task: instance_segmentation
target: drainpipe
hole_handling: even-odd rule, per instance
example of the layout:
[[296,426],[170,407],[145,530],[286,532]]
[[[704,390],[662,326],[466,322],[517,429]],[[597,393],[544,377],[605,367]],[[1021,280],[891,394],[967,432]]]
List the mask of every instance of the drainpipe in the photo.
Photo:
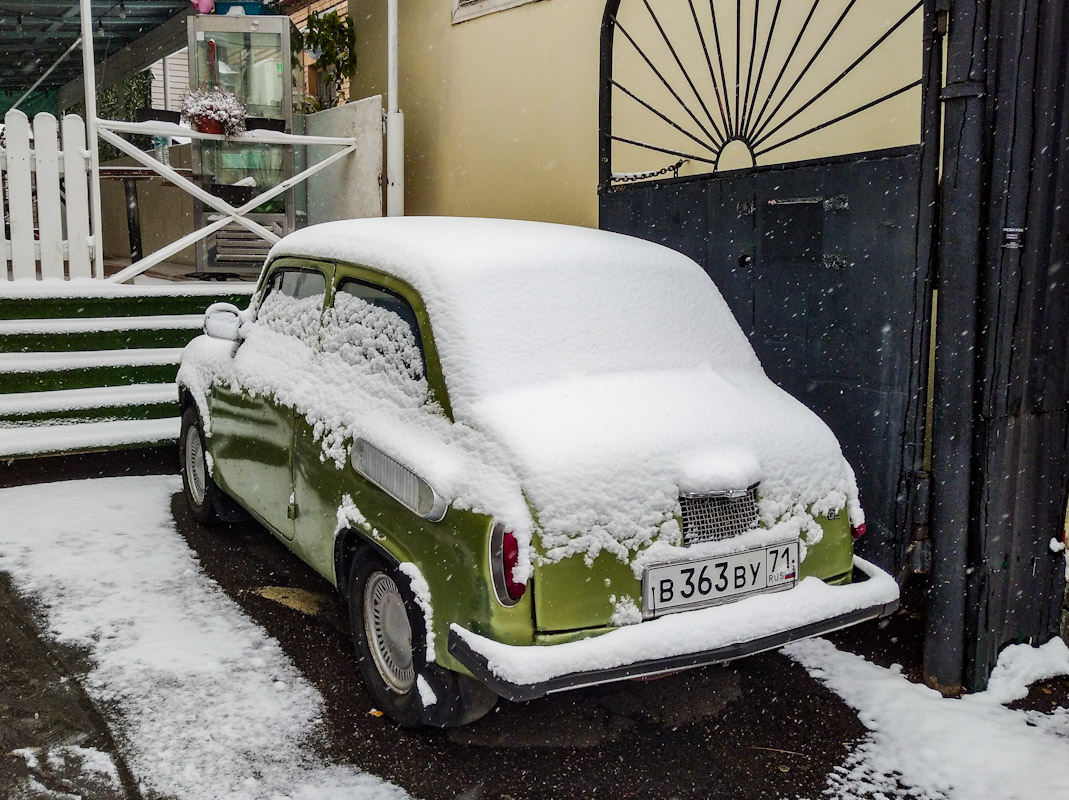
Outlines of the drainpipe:
[[386,12],[387,42],[386,51],[387,73],[386,120],[386,217],[404,217],[404,115],[398,108],[398,0],[386,0]]
[[84,81],[84,97],[86,116],[86,125],[90,162],[90,195],[92,223],[93,278],[103,279],[101,220],[102,215],[101,207],[99,158],[97,127],[96,87],[95,74],[91,0],[80,0],[80,15]]
[[404,216],[404,125],[403,114],[398,108],[398,7],[397,0],[387,0],[388,28],[388,90],[386,124],[387,176],[387,195],[386,202],[387,216]]

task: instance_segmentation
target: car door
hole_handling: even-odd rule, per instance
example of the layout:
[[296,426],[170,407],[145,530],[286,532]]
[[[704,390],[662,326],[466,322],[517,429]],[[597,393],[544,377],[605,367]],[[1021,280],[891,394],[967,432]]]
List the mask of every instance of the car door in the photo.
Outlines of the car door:
[[[366,279],[342,278],[339,283],[330,307],[325,311],[317,358],[323,367],[315,371],[327,381],[342,383],[342,395],[350,398],[352,413],[360,415],[362,398],[372,398],[379,408],[417,408],[429,399],[423,346],[417,315],[402,295]],[[297,508],[295,550],[314,568],[329,579],[333,577],[333,537],[338,524],[337,513],[345,494],[364,510],[386,508],[395,527],[397,518],[410,513],[381,489],[357,474],[348,462],[339,467],[333,458],[324,458],[322,438],[317,439],[311,426],[301,418],[296,421],[294,480]],[[337,392],[337,385],[326,390]]]
[[[251,391],[245,386],[232,386],[216,383],[212,389],[212,450],[216,471],[227,491],[276,533],[289,540],[294,535],[293,462],[295,410],[279,402],[274,392]],[[286,384],[299,378],[285,367],[309,362],[313,357],[327,290],[333,271],[333,264],[299,260],[280,260],[274,263],[266,279],[254,322],[235,358],[244,360],[239,369],[255,387],[273,386],[284,391]]]

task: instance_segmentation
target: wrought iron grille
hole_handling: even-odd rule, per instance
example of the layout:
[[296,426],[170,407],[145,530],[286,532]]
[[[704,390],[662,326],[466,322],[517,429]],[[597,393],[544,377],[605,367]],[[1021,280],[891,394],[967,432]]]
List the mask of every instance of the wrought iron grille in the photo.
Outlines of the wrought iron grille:
[[602,182],[622,182],[627,174],[612,170],[614,144],[682,159],[698,172],[723,170],[722,153],[736,142],[748,158],[737,157],[729,169],[798,160],[800,151],[786,146],[820,134],[829,143],[843,137],[852,142],[842,126],[830,140],[823,132],[874,109],[894,115],[907,106],[885,106],[921,86],[919,48],[924,3],[920,0],[882,0],[879,8],[853,0],[815,0],[805,3],[711,0],[707,3],[654,3],[649,0],[607,0],[602,31]]
[[679,499],[681,510],[683,537],[685,546],[711,541],[718,541],[734,537],[754,528],[757,522],[756,485],[740,493],[723,493],[683,496]]

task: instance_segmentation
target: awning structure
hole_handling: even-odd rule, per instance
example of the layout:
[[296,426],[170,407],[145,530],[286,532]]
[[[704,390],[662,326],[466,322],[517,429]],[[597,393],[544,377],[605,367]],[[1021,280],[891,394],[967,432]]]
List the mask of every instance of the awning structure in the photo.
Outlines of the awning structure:
[[[112,279],[129,280],[180,249],[198,241],[232,221],[272,243],[278,236],[245,216],[257,203],[234,207],[122,140],[118,133],[174,134],[171,129],[125,128],[119,121],[100,119],[97,112],[97,92],[181,49],[187,42],[187,18],[195,12],[188,0],[0,0],[0,101],[6,101],[0,111],[34,96],[45,96],[59,108],[34,110],[66,111],[75,101],[84,100],[84,116],[88,153],[90,231],[84,242],[91,256],[93,277],[103,278],[99,149],[98,140],[103,138],[148,169],[163,176],[224,216],[149,256],[138,259]],[[389,102],[385,118],[389,157],[386,170],[387,212],[392,215],[403,215],[403,114],[397,106],[397,0],[387,0],[389,39]],[[257,197],[258,203],[270,199],[356,151],[356,139],[351,137],[291,136],[274,144],[338,146],[342,149]],[[23,258],[27,270],[34,273],[39,246],[28,234],[39,217],[29,210],[25,216]],[[212,136],[183,129],[179,132],[195,140]],[[22,129],[29,125],[26,115],[18,111]],[[246,134],[240,139],[254,142],[257,134]]]
[[[61,106],[73,102],[83,96],[81,48],[74,46],[81,35],[80,3],[76,0],[0,0],[0,87],[7,95],[23,93],[32,88],[37,93],[58,92]],[[98,86],[102,88],[184,46],[186,30],[182,18],[193,11],[189,0],[91,0],[94,61],[98,66],[107,60],[107,67],[98,77]]]

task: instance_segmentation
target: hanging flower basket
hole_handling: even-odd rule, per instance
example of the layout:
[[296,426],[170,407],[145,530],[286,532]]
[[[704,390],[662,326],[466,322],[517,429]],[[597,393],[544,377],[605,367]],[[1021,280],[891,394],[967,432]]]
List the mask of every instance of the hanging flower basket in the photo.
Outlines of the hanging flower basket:
[[221,122],[209,116],[202,115],[194,118],[192,124],[195,130],[202,133],[224,135],[224,128]]
[[245,105],[239,101],[234,94],[220,89],[192,90],[183,100],[180,118],[199,132],[221,134],[227,139],[244,134],[247,112]]

